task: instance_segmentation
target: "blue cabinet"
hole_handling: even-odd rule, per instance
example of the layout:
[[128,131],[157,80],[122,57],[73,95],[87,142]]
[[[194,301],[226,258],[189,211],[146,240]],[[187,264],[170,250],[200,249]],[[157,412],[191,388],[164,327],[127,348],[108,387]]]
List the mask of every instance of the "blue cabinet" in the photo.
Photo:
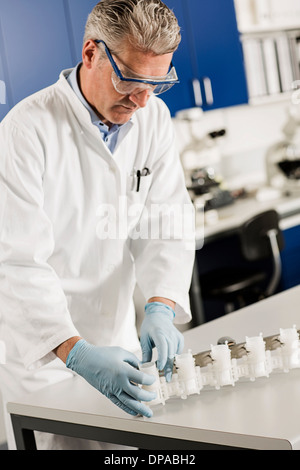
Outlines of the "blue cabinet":
[[291,288],[300,284],[300,225],[284,230],[285,247],[281,254],[282,264],[282,270],[281,289],[284,290]]
[[57,81],[61,70],[73,65],[68,29],[66,25],[65,8],[65,2],[60,0],[53,0],[49,2],[37,0],[0,0],[0,12],[1,30],[3,38],[3,43],[0,47],[1,53],[5,55],[7,67],[7,78],[11,94],[11,107],[27,96]]
[[177,110],[197,106],[201,106],[204,110],[208,110],[243,104],[248,102],[248,95],[242,48],[237,26],[234,4],[234,0],[165,0],[166,4],[173,9],[182,28],[183,41],[174,57],[174,61],[181,83],[179,92],[174,91],[162,96],[174,115]]

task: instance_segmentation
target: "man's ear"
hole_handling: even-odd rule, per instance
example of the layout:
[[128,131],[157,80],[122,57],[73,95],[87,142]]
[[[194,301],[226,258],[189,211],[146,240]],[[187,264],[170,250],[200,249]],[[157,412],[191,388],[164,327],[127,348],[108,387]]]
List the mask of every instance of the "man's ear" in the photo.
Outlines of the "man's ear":
[[90,40],[89,40],[84,44],[82,52],[82,59],[85,66],[89,69],[91,68],[94,61],[96,57],[98,49],[98,47],[94,41]]

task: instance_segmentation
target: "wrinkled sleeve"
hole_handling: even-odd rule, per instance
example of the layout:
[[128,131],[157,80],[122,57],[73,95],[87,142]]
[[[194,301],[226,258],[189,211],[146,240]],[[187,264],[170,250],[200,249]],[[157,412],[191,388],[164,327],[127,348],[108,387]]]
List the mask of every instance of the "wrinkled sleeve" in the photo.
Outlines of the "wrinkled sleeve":
[[187,323],[191,318],[189,292],[195,255],[195,216],[194,207],[187,192],[182,168],[178,151],[175,144],[175,137],[173,125],[168,110],[164,107],[157,126],[156,145],[156,156],[151,166],[152,176],[151,185],[139,225],[139,236],[132,237],[131,248],[135,263],[136,275],[137,282],[146,300],[156,296],[168,298],[176,303],[175,312],[175,323]]
[[26,368],[34,368],[44,364],[55,358],[53,349],[70,337],[78,334],[72,322],[67,306],[67,302],[58,277],[48,262],[55,246],[51,222],[44,211],[43,176],[45,168],[43,147],[34,131],[24,130],[8,121],[0,124],[0,271],[0,306],[2,317],[14,340]]

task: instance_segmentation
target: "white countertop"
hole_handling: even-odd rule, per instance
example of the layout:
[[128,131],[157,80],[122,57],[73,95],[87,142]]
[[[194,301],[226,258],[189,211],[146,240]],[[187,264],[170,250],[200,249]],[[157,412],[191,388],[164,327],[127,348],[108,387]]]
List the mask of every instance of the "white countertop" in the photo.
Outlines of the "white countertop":
[[[254,382],[240,381],[234,387],[228,386],[218,390],[202,390],[200,394],[191,396],[186,400],[175,398],[168,400],[164,406],[160,405],[153,407],[154,415],[151,419],[131,417],[120,410],[79,377],[68,380],[8,405],[8,409],[10,413],[41,418],[102,427],[165,437],[256,449],[300,449],[300,368],[287,373],[274,373],[268,378],[259,378]],[[219,338],[226,335],[233,337],[238,342],[244,341],[246,336],[256,336],[261,332],[266,336],[279,333],[279,328],[290,328],[295,324],[300,326],[300,286],[251,306],[185,332],[185,345],[195,353],[210,349],[210,344],[216,344]]]
[[214,212],[216,217],[209,217],[210,214],[205,214],[200,210],[196,217],[196,223],[197,229],[196,236],[200,246],[204,236],[204,241],[218,237],[234,230],[246,220],[256,214],[265,210],[272,209],[277,210],[281,219],[279,224],[283,230],[300,224],[300,197],[282,197],[275,199],[262,201],[254,197],[247,197],[236,200],[233,204],[220,208]]

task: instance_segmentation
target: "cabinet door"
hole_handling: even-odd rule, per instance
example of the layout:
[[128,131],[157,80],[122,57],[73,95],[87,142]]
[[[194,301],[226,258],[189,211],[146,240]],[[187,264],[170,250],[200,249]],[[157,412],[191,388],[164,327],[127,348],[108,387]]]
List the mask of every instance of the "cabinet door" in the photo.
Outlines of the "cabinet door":
[[213,109],[236,105],[248,102],[248,97],[242,49],[237,26],[234,0],[185,0],[191,33],[189,38],[192,42],[190,48],[192,52],[193,66],[201,83],[204,103],[204,109]]
[[181,84],[161,97],[169,106],[173,114],[180,109],[197,106],[205,110],[220,108],[242,104],[248,102],[248,96],[242,49],[238,32],[234,4],[233,0],[166,0],[166,4],[173,9],[182,28],[182,44],[174,56],[174,63],[177,69]]
[[0,0],[0,13],[3,36],[4,48],[6,55],[7,66],[12,98],[12,105],[29,95],[57,81],[61,70],[73,66],[71,51],[65,13],[65,6],[63,0],[51,0],[51,2],[36,0]]
[[281,254],[282,264],[282,273],[281,286],[282,290],[285,290],[291,288],[300,284],[300,226],[295,226],[284,231],[285,246]]

